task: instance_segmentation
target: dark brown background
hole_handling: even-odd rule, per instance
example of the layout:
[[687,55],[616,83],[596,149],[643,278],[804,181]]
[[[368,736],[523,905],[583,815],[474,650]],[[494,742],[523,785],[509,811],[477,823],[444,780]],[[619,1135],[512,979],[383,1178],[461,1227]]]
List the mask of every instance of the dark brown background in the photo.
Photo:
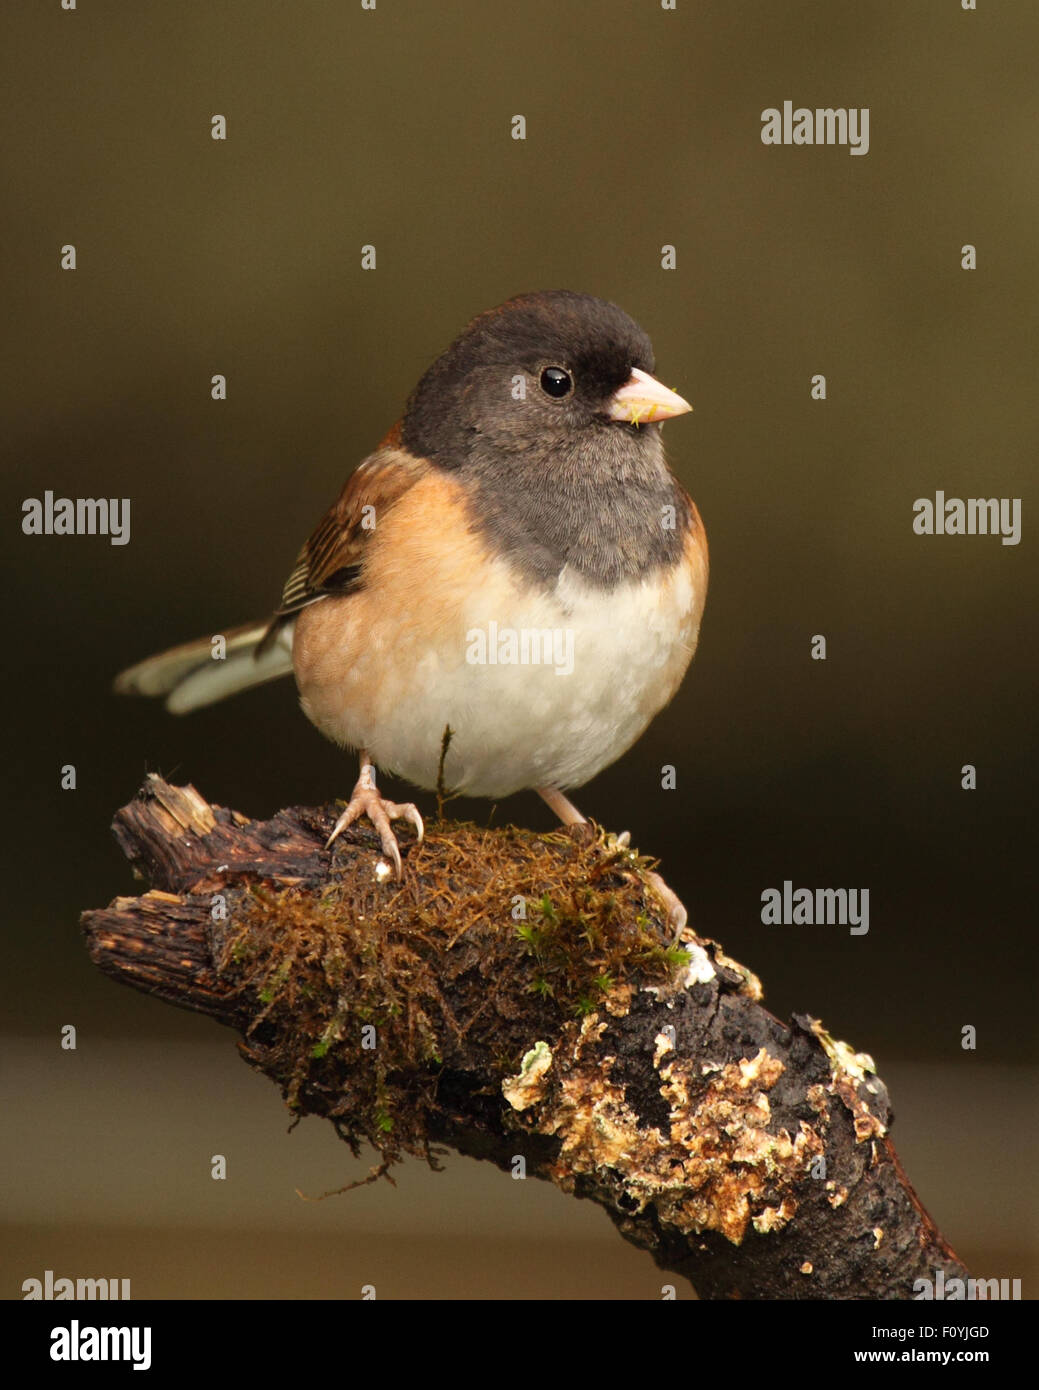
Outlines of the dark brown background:
[[[8,616],[5,1020],[4,1297],[41,1271],[131,1278],[136,1296],[355,1296],[371,1281],[383,1296],[659,1296],[660,1274],[592,1209],[466,1161],[313,1207],[293,1194],[337,1186],[360,1169],[316,1121],[287,1137],[281,1101],[210,1024],[115,987],[90,970],[77,934],[77,913],[135,888],[107,830],[112,814],[152,768],[254,816],[347,793],[355,769],[302,718],[285,683],[179,721],[108,694],[112,674],[150,651],[268,611],[297,549],[358,459],[381,437],[421,372],[473,314],[521,290],[566,286],[617,300],[652,334],[661,375],[696,406],[666,431],[673,466],[699,502],[711,542],[712,580],[700,651],[680,695],[634,750],[576,797],[583,809],[657,855],[701,928],[762,974],[774,1012],[806,1011],[877,1060],[899,1114],[894,1137],[924,1201],[976,1272],[1018,1278],[1034,1269],[1035,729],[1036,181],[1035,7],[924,1],[851,5],[615,0],[394,4],[94,3],[64,14],[55,0],[8,15],[4,62],[4,558]],[[60,495],[132,497],[132,543],[22,536],[21,502],[50,488]],[[762,926],[759,894],[789,877],[798,885],[869,887],[871,932]],[[759,113],[783,103],[871,108],[870,150],[763,147]],[[1023,498],[1023,539],[914,537],[911,503],[935,493]],[[531,793],[501,805],[496,818],[548,827],[549,815]],[[209,1180],[213,1152],[228,1154],[230,1181]],[[57,1048],[64,1023],[80,1029],[76,1054]],[[813,633],[828,636],[829,660],[808,659]],[[814,372],[828,376],[826,404],[808,398]],[[377,245],[378,271],[361,272],[360,245]],[[57,268],[63,243],[77,245],[76,273]],[[215,372],[229,377],[227,403],[209,400]],[[960,270],[962,243],[978,245],[979,269]],[[663,763],[678,766],[678,790],[659,790]],[[208,137],[215,112],[229,119],[226,144]],[[978,1027],[978,1051],[960,1051],[960,1027]],[[677,246],[678,270],[659,269],[661,244]],[[77,791],[58,789],[65,762],[77,765]],[[959,789],[966,762],[978,765],[978,791]],[[508,137],[513,114],[527,116],[526,143]]]

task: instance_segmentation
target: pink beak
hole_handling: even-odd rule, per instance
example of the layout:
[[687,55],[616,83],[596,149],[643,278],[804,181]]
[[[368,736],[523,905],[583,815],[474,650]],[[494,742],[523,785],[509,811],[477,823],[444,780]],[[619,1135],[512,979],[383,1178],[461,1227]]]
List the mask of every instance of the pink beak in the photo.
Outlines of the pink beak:
[[630,379],[610,397],[608,413],[609,418],[631,424],[637,425],[662,421],[691,411],[693,406],[675,392],[667,388],[649,373],[634,367]]

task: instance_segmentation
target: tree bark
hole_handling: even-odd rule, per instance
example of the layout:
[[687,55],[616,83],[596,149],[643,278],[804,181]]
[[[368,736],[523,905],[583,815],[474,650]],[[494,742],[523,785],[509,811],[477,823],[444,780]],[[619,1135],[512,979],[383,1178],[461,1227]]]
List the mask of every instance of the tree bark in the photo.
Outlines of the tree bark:
[[364,1182],[386,1173],[406,1153],[434,1162],[440,1145],[546,1180],[603,1206],[625,1238],[650,1251],[660,1268],[691,1280],[701,1298],[910,1298],[916,1279],[966,1278],[966,1272],[921,1206],[890,1145],[888,1094],[868,1057],[831,1038],[817,1020],[796,1014],[786,1026],[762,1007],[758,980],[713,942],[686,930],[679,950],[668,941],[641,857],[602,831],[581,845],[570,837],[438,822],[420,847],[408,837],[402,883],[387,875],[373,831],[356,825],[326,852],[335,809],[289,809],[258,823],[153,776],[113,822],[117,840],[152,890],[81,917],[90,957],[109,976],[237,1029],[245,1058],[279,1084],[293,1113],[325,1115],[355,1151],[370,1143],[380,1158]]

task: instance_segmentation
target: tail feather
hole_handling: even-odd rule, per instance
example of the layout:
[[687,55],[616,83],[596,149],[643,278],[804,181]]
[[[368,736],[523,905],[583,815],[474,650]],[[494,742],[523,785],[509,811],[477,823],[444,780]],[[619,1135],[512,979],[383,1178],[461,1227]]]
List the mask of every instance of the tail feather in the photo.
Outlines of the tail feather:
[[265,621],[232,629],[222,634],[226,645],[223,656],[215,658],[213,637],[200,638],[152,656],[122,672],[114,682],[115,693],[165,697],[166,708],[172,713],[183,714],[219,701],[238,692],[289,674],[292,670],[292,638],[294,623],[285,623],[271,642],[258,651],[270,624]]

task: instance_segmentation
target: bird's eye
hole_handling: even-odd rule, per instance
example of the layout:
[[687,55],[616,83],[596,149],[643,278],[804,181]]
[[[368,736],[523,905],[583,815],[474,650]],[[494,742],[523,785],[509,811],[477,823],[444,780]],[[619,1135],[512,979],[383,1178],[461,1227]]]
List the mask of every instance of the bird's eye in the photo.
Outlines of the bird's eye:
[[573,379],[569,373],[560,367],[547,367],[542,372],[540,378],[540,384],[543,391],[553,398],[563,398],[573,390]]

